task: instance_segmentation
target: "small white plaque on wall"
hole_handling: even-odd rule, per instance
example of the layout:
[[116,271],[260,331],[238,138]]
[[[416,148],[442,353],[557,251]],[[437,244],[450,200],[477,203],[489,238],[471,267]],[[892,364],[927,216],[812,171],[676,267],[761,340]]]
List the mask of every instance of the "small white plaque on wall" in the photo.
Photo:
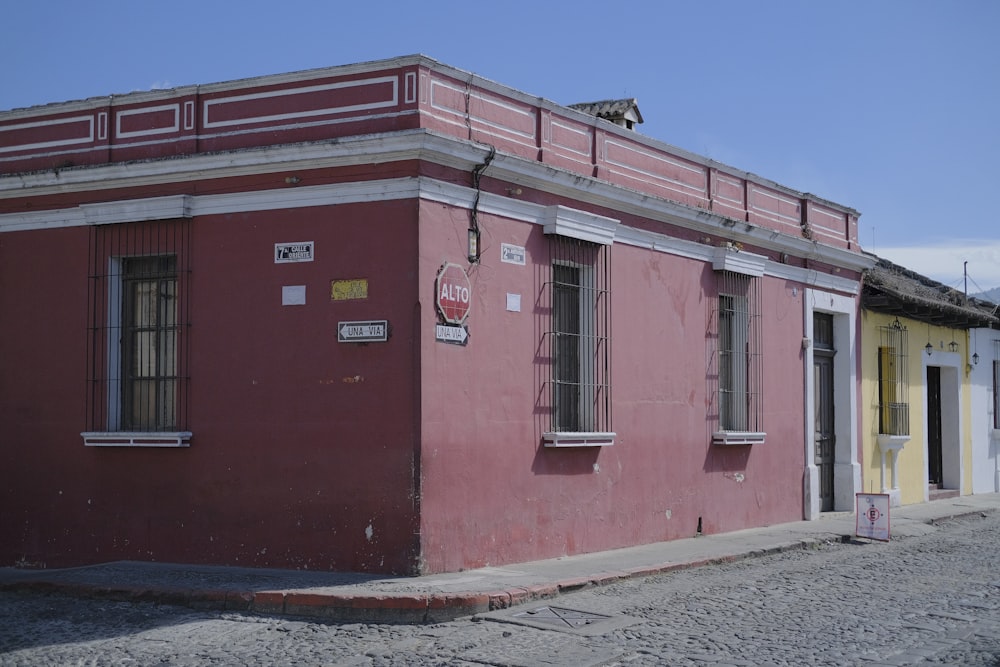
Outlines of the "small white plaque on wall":
[[512,312],[521,312],[521,294],[506,293],[506,310]]
[[306,285],[294,285],[292,286],[282,286],[282,306],[301,305],[306,305]]
[[515,264],[523,266],[526,264],[526,252],[524,247],[506,243],[501,243],[501,261],[505,263]]
[[276,264],[281,263],[312,262],[314,259],[314,241],[308,241],[304,242],[274,243],[274,260]]

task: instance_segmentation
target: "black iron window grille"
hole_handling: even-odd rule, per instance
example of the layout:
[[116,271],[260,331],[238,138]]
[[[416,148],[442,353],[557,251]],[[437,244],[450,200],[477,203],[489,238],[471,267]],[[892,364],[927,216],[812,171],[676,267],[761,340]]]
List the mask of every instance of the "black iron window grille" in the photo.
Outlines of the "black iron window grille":
[[909,435],[909,406],[908,402],[909,390],[907,351],[907,329],[896,320],[889,325],[879,327],[880,341],[878,352],[879,434],[903,436]]
[[709,374],[717,384],[712,394],[716,397],[719,432],[763,433],[763,363],[759,281],[753,276],[730,271],[721,271],[718,277],[718,296],[713,319],[715,323],[714,367]]
[[190,269],[190,225],[186,220],[94,226],[91,232],[88,346],[87,437],[107,433],[157,433],[187,431],[189,406],[188,350]]
[[551,279],[547,284],[551,313],[549,329],[546,333],[551,361],[551,374],[546,386],[551,410],[550,430],[554,432],[611,432],[611,426],[610,265],[608,246],[566,237],[555,236],[550,239],[551,257]]
[[993,380],[992,384],[993,390],[993,429],[1000,429],[1000,340],[993,340]]

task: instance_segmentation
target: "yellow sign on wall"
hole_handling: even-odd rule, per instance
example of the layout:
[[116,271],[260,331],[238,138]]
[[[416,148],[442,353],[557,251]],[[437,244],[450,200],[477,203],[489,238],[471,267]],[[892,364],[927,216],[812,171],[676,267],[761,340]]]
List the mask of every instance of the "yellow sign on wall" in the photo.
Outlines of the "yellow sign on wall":
[[368,297],[368,283],[367,279],[348,279],[346,280],[335,280],[331,282],[331,300],[338,301],[365,299]]

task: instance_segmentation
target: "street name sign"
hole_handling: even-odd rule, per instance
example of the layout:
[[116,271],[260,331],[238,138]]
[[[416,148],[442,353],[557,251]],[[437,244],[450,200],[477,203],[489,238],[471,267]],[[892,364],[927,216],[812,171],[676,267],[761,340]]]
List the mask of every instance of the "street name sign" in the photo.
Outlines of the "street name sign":
[[305,242],[279,243],[274,243],[274,259],[275,263],[312,262],[314,259],[314,242],[309,241]]
[[437,341],[442,342],[466,346],[469,336],[468,331],[464,326],[460,326],[441,324],[436,324],[435,337]]
[[338,342],[344,343],[386,342],[388,335],[388,320],[377,320],[375,321],[348,321],[338,322]]

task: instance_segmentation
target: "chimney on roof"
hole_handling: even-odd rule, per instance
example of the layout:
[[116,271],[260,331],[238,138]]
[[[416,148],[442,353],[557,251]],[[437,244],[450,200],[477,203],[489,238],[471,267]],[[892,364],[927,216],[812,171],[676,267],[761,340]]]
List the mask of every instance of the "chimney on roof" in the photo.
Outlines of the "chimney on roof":
[[571,104],[570,108],[607,120],[619,126],[633,131],[635,124],[641,124],[643,120],[635,98],[606,100],[595,102]]

